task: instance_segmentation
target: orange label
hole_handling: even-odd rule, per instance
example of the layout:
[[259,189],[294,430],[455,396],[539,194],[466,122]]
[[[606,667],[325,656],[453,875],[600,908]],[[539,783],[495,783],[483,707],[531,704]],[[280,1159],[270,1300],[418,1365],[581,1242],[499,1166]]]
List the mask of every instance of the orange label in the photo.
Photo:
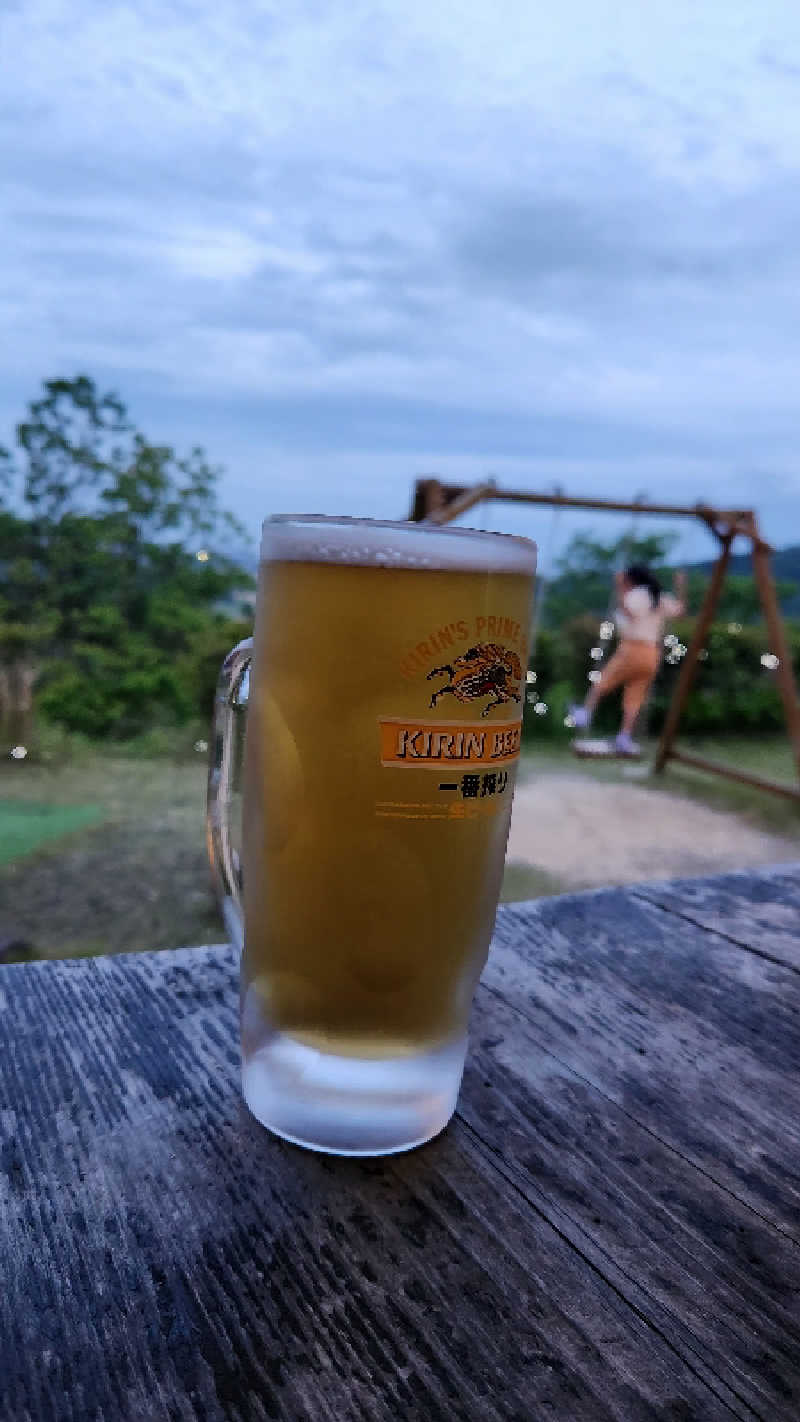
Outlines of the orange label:
[[494,722],[450,722],[382,717],[380,721],[381,761],[383,766],[395,767],[440,768],[446,765],[474,765],[491,766],[514,760],[520,753],[522,721]]

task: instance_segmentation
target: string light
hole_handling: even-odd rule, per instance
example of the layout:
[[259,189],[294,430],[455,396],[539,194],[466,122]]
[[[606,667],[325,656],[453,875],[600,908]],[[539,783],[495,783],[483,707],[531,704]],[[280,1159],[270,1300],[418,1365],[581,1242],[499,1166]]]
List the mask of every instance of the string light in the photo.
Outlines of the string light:
[[742,624],[736,621],[728,622],[727,630],[730,635],[739,635],[742,631]]
[[534,691],[528,691],[526,694],[526,700],[529,704],[533,704],[537,703],[538,699],[538,694]]
[[563,725],[567,728],[574,728],[575,724],[575,719],[571,714],[567,714],[564,719]]
[[760,661],[762,666],[769,670],[776,670],[780,663],[779,657],[773,653],[769,652],[761,655]]
[[16,760],[23,760],[28,755],[27,748],[23,745],[17,745],[12,748],[10,752],[11,757]]
[[195,555],[197,562],[205,563],[209,561],[209,552],[205,549],[201,548],[196,551]]
[[194,750],[199,753],[204,753],[208,751],[208,741],[199,738],[194,744]]
[[546,714],[548,710],[548,705],[543,701],[539,701],[534,708],[535,714],[541,716]]
[[536,684],[537,679],[537,673],[532,670],[528,670],[526,674],[526,682],[530,685]]
[[597,683],[601,678],[601,672],[595,669],[588,672],[588,678],[589,682],[593,683]]
[[600,624],[599,632],[600,640],[607,641],[612,638],[614,631],[614,622],[606,620]]
[[592,660],[599,661],[603,659],[604,655],[604,649],[599,646],[591,647],[590,655]]
[[709,658],[709,653],[707,649],[702,649],[698,655],[700,660],[705,661]]
[[667,634],[664,638],[664,646],[667,648],[673,647],[677,645],[679,641],[678,637],[674,634]]

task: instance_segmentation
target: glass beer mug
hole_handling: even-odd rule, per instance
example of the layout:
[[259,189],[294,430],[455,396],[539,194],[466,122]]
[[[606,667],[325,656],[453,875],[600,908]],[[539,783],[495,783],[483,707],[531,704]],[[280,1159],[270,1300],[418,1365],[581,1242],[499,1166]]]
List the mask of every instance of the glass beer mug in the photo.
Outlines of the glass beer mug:
[[[455,1109],[463,1069],[472,996],[487,955],[500,889],[520,742],[536,547],[523,538],[435,526],[314,517],[278,518],[264,524],[254,636],[234,650],[224,664],[217,697],[208,808],[209,851],[228,931],[241,947],[242,1092],[251,1111],[268,1129],[297,1144],[339,1154],[383,1154],[412,1148],[441,1132]],[[233,849],[231,813],[238,715],[246,703],[240,854]]]

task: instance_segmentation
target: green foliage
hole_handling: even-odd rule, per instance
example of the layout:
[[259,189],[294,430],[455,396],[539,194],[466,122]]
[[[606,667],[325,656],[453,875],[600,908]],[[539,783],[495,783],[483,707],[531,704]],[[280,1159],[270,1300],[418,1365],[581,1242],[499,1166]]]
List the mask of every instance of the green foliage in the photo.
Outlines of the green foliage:
[[52,593],[43,583],[39,544],[34,531],[28,521],[6,509],[0,508],[0,664],[8,664],[29,653],[37,653],[52,641],[58,625],[58,614],[52,603]]
[[[0,509],[0,665],[33,664],[39,672],[38,706],[44,716],[70,730],[92,737],[131,737],[159,721],[178,725],[209,711],[214,688],[210,667],[243,632],[216,608],[253,581],[224,551],[226,537],[242,533],[235,521],[218,507],[216,487],[219,474],[198,447],[182,458],[167,446],[155,445],[133,426],[118,396],[99,392],[88,376],[48,381],[17,430],[18,466],[0,449],[0,475],[7,470],[14,504]],[[209,557],[200,562],[196,556],[199,542],[210,547]]]
[[[535,691],[548,704],[548,715],[537,716],[531,703],[525,706],[525,736],[531,740],[568,738],[572,733],[562,725],[568,703],[583,700],[588,688],[588,672],[608,659],[616,643],[600,643],[600,624],[610,609],[614,571],[628,561],[642,561],[656,568],[666,586],[672,582],[672,571],[664,565],[677,538],[674,534],[604,543],[582,533],[573,538],[558,563],[558,575],[547,588],[543,621],[531,665],[537,676]],[[756,585],[744,562],[726,580],[715,623],[681,722],[681,734],[718,736],[742,734],[763,735],[784,729],[784,718],[774,674],[761,666],[760,657],[768,648]],[[648,730],[655,735],[661,728],[680,667],[663,661],[644,718]],[[601,735],[619,726],[620,698],[616,693],[599,704],[594,725]],[[709,570],[697,566],[689,572],[688,612],[698,612],[708,584]],[[800,622],[787,625],[796,677],[800,680]],[[784,577],[777,585],[779,599],[785,604],[795,595],[796,584]],[[684,645],[689,643],[694,625],[688,617],[672,629]],[[600,644],[606,653],[601,663],[593,662],[590,651]],[[792,571],[795,564],[783,562],[780,567]]]
[[176,666],[145,638],[126,635],[116,647],[89,641],[73,644],[70,659],[52,665],[45,675],[38,706],[46,717],[58,721],[68,729],[93,737],[111,735],[122,739],[131,736],[154,719],[175,722],[189,719],[193,709],[187,690],[182,686]]
[[176,663],[192,709],[192,715],[199,718],[207,728],[212,712],[218,676],[224,658],[234,645],[252,633],[252,622],[242,619],[217,617],[207,621],[201,632],[194,638],[188,652]]
[[[800,543],[773,550],[772,559],[772,571],[778,585],[780,602],[785,616],[793,619],[800,617]],[[728,577],[738,578],[742,577],[750,584],[752,577],[751,557],[748,551],[734,552],[730,560]],[[712,562],[706,561],[695,565],[695,570],[690,570],[690,579],[693,571],[697,571],[702,577],[707,578],[711,570]],[[746,617],[738,620],[747,621]],[[728,616],[735,617],[734,612]]]
[[[599,644],[599,620],[588,616],[573,619],[558,630],[540,629],[530,666],[537,678],[531,689],[548,707],[546,715],[537,715],[534,701],[526,701],[523,728],[525,738],[532,741],[547,739],[568,741],[575,733],[563,724],[570,705],[583,700],[589,688],[588,673],[595,664],[590,657],[590,649]],[[617,704],[611,701],[601,704],[595,724],[601,733],[617,728],[619,718]]]
[[557,576],[545,587],[544,621],[547,627],[560,626],[583,615],[593,615],[598,619],[607,611],[613,592],[613,573],[628,563],[641,562],[661,568],[677,539],[677,534],[667,533],[638,537],[629,533],[607,544],[581,532],[574,536],[557,562]]
[[[707,644],[708,658],[700,662],[694,686],[681,721],[681,733],[697,736],[756,735],[778,732],[786,727],[775,673],[761,666],[760,657],[768,648],[766,633],[761,627],[743,627],[741,631],[729,631],[727,625],[717,623],[711,632]],[[655,732],[661,728],[679,667],[664,662],[662,666],[650,700],[648,718],[650,729]],[[790,622],[786,628],[796,678],[800,679],[800,624]],[[674,631],[686,645],[693,629],[689,621],[676,624]]]
[[[740,631],[730,630],[728,623],[717,623],[709,635],[706,659],[702,660],[681,723],[681,734],[712,737],[773,734],[785,728],[782,705],[774,672],[761,666],[761,656],[768,648],[765,630],[759,627],[742,627]],[[590,657],[591,646],[606,645],[606,661],[616,643],[599,644],[597,619],[587,617],[574,619],[557,631],[542,629],[531,665],[538,678],[533,689],[548,705],[547,716],[537,716],[531,704],[525,706],[524,734],[527,740],[568,739],[574,734],[562,725],[568,704],[583,699],[588,689],[588,673],[595,664]],[[644,717],[643,729],[655,735],[660,731],[681,665],[663,660]],[[600,703],[594,725],[600,735],[619,728],[620,697],[617,692]],[[796,678],[800,685],[800,623],[785,624]],[[675,624],[673,630],[684,646],[688,645],[694,624],[688,618]]]
[[[547,627],[559,627],[583,615],[591,615],[599,619],[611,606],[614,572],[626,563],[641,562],[652,566],[665,586],[671,586],[674,571],[668,559],[680,536],[674,531],[643,537],[623,536],[615,541],[604,543],[586,534],[575,535],[556,564],[557,574],[545,587],[544,622]],[[736,558],[736,570],[727,574],[717,613],[719,621],[737,621],[746,624],[758,622],[762,615],[757,589],[747,559]],[[688,608],[693,615],[698,611],[707,588],[711,565],[701,564],[688,569]],[[791,578],[778,576],[781,569],[793,570],[795,565],[778,553],[775,557],[778,600],[787,609],[798,595],[798,583]]]
[[[730,573],[726,576],[717,610],[716,617],[719,622],[738,622],[745,625],[759,622],[763,617],[757,586],[751,573]],[[693,615],[699,611],[707,590],[709,574],[694,567],[688,574],[688,609]],[[776,590],[779,603],[788,605],[797,590],[795,583],[786,579],[776,580]]]

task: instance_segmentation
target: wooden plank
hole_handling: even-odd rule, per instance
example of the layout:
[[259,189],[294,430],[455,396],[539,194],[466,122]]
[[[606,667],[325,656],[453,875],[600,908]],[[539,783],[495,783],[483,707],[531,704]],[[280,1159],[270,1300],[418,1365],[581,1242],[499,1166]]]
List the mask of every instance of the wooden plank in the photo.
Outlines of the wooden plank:
[[797,973],[742,950],[721,937],[695,929],[650,902],[620,890],[570,896],[517,907],[500,915],[484,981],[525,1014],[545,1046],[629,1113],[638,1122],[787,1234],[800,1239],[800,1074],[797,1069],[800,1038],[800,1002]]
[[427,516],[427,522],[439,524],[445,524],[464,514],[483,501],[493,498],[495,485],[490,484],[480,484],[465,489],[453,497],[447,504],[443,504],[438,508],[434,508]]
[[519,1189],[656,1325],[678,1353],[733,1405],[744,1405],[767,1417],[793,1419],[800,1413],[800,1249],[675,1152],[644,1130],[623,1110],[550,1053],[518,1011],[485,987],[481,988],[459,1112],[491,1150],[509,1166]]
[[679,1356],[671,1342],[536,1208],[463,1122],[410,1156],[367,1162],[320,1157],[278,1142],[254,1122],[239,1101],[235,955],[228,948],[7,967],[0,974],[0,1010],[5,1052],[0,1133],[3,1289],[0,1293],[0,1415],[16,1421],[235,1422],[272,1418],[301,1422],[474,1422],[525,1422],[550,1416],[565,1422],[658,1422],[757,1416],[749,1407],[704,1383],[703,1369]]
[[711,930],[768,960],[782,964],[800,972],[800,866],[778,866],[772,871],[740,872],[700,879],[692,879],[635,885],[634,893],[657,904],[686,921]]
[[[800,802],[800,787],[786,783],[778,782],[726,764],[708,759],[672,746],[668,751],[666,758],[672,761],[752,787],[794,801]],[[655,770],[663,768],[656,765]]]
[[515,490],[503,488],[490,480],[487,485],[454,485],[442,484],[435,479],[417,481],[417,487],[427,484],[437,485],[442,497],[450,503],[476,488],[487,489],[486,497],[502,502],[519,502],[558,507],[603,511],[651,514],[698,518],[711,526],[720,523],[731,525],[737,532],[750,533],[753,517],[752,510],[730,510],[713,508],[701,502],[694,505],[663,504],[640,500],[634,502],[586,497],[574,497],[554,492],[539,493],[528,490]]
[[759,538],[754,536],[752,558],[754,575],[766,621],[770,650],[779,658],[775,674],[782,700],[786,725],[798,775],[800,775],[800,705],[792,667],[792,654],[778,600],[771,564],[771,548]]
[[732,531],[721,539],[721,552],[714,565],[701,608],[698,614],[688,648],[682,662],[669,704],[654,762],[654,772],[661,773],[670,757],[682,714],[693,685],[700,659],[717,607],[729,564],[733,538]]
[[614,740],[606,739],[576,739],[571,742],[570,747],[573,754],[579,758],[615,758],[627,760],[641,760],[641,751],[637,749],[631,752],[622,752],[618,751]]

